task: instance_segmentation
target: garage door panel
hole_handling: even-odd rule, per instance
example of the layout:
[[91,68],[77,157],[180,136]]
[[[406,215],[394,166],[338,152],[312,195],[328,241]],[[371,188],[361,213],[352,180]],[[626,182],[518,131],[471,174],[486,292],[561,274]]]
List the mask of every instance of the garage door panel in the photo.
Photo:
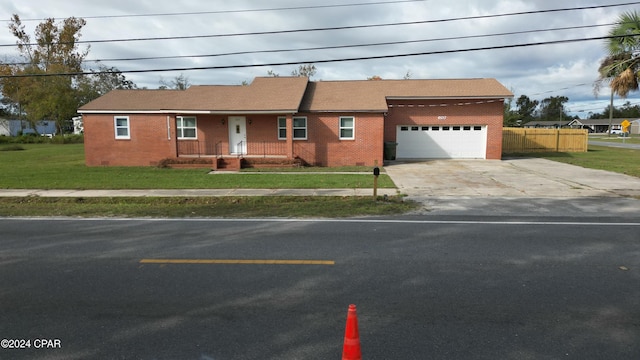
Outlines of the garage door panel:
[[482,158],[486,158],[486,143],[487,135],[486,126],[453,125],[449,126],[424,125],[422,126],[399,126],[397,130],[397,158]]

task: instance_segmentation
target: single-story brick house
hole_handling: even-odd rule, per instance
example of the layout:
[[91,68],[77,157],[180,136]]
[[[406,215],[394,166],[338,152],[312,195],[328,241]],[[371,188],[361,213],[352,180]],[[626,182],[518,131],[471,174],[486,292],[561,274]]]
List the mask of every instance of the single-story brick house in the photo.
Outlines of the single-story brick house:
[[192,86],[185,90],[115,90],[79,108],[84,123],[86,164],[90,166],[110,165],[137,166],[154,165],[167,158],[196,157],[224,158],[229,157],[298,159],[312,165],[330,166],[383,164],[385,142],[390,151],[396,143],[396,157],[400,159],[421,158],[468,158],[501,159],[504,99],[514,95],[495,79],[322,81],[314,82],[305,77],[257,77],[250,85],[224,86]]

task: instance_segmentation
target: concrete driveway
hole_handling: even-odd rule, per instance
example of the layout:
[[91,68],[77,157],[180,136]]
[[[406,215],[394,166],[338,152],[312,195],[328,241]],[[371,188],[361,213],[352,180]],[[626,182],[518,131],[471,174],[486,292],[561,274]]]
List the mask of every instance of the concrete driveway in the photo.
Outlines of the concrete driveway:
[[407,195],[411,199],[421,202],[425,205],[421,212],[460,213],[469,212],[475,214],[502,213],[506,214],[523,213],[568,214],[585,213],[594,215],[619,214],[640,216],[640,178],[599,170],[589,169],[538,158],[519,158],[502,160],[434,160],[419,162],[396,162],[385,166],[385,170],[399,188],[400,192]]

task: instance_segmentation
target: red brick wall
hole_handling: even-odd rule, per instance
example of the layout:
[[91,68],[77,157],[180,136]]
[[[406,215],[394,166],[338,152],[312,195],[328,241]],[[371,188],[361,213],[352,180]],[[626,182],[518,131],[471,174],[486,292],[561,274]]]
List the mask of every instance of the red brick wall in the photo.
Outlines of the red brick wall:
[[167,115],[128,115],[130,127],[130,139],[115,139],[114,115],[83,114],[85,137],[85,161],[87,166],[142,166],[155,165],[164,158],[175,157],[176,153],[175,130],[175,117],[171,117],[169,123],[171,127],[170,140],[168,135],[167,122]]
[[[486,159],[501,159],[502,140],[503,102],[471,101],[463,103],[456,101],[393,100],[389,102],[391,106],[386,117],[381,114],[367,113],[297,114],[307,117],[307,140],[294,140],[293,145],[294,155],[313,165],[324,166],[343,166],[356,165],[373,166],[376,162],[382,166],[384,141],[396,141],[396,125],[486,125],[488,137]],[[156,165],[161,159],[177,157],[175,115],[169,116],[170,136],[167,127],[167,114],[151,114],[129,115],[131,138],[126,140],[115,139],[114,115],[104,115],[84,114],[86,164],[90,166],[110,165],[115,166],[141,166]],[[247,142],[251,145],[249,154],[286,155],[286,140],[278,140],[277,115],[247,115]],[[228,154],[228,117],[223,115],[197,115],[198,143],[204,154],[204,146],[219,143],[221,154]],[[339,137],[339,116],[355,116],[355,140],[341,140]]]
[[[381,166],[383,159],[383,134],[384,122],[382,114],[344,113],[334,113],[330,114],[300,114],[295,116],[307,116],[307,140],[294,140],[294,154],[312,165],[325,166],[373,166],[377,162]],[[354,140],[341,140],[339,134],[340,124],[339,120],[340,116],[353,116],[355,119]]]
[[481,100],[455,101],[395,100],[387,102],[391,105],[386,118],[384,132],[384,141],[396,141],[397,125],[487,125],[487,140],[486,159],[501,159],[502,148],[503,102],[498,100],[494,101]]

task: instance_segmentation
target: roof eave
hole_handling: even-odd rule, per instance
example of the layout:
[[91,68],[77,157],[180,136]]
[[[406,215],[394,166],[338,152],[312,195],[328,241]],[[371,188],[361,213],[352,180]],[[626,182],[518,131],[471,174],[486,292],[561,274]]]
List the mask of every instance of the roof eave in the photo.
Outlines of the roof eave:
[[474,96],[386,96],[385,98],[388,100],[477,100],[496,99],[513,98],[515,95],[509,95],[504,94],[500,95]]
[[114,109],[106,110],[85,110],[79,109],[77,112],[81,114],[177,114],[175,113],[184,114],[203,114],[226,115],[242,115],[246,114],[248,115],[271,114],[294,114],[298,112],[298,109],[268,110],[181,110],[177,109],[155,110],[112,110]]

